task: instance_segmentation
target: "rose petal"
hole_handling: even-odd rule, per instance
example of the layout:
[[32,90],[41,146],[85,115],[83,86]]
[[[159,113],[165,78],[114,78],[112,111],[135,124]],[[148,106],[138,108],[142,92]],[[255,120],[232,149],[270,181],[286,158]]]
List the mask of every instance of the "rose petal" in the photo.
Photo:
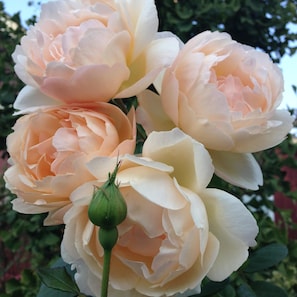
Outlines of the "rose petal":
[[263,178],[261,168],[252,154],[244,154],[228,152],[213,151],[209,151],[215,168],[215,173],[226,181],[234,185],[248,189],[257,190],[259,186],[263,185]]
[[143,146],[143,156],[149,157],[154,160],[170,165],[174,168],[174,176],[177,180],[179,184],[192,190],[198,192],[209,184],[213,174],[214,170],[211,159],[207,151],[201,144],[182,132],[182,131],[176,128],[167,132],[152,132],[148,137]]
[[165,207],[169,209],[178,209],[184,206],[185,201],[177,191],[176,191],[172,181],[167,174],[160,172],[150,168],[134,167],[122,171],[118,173],[118,181],[121,183],[129,183],[134,190],[144,195],[146,199],[162,207]]
[[[111,66],[105,65],[92,65],[80,67],[73,75],[72,78],[54,77],[49,74],[58,72],[56,68],[61,66],[57,65],[52,67],[47,71],[50,76],[44,79],[41,88],[42,91],[54,98],[61,99],[67,103],[72,103],[76,101],[83,102],[91,102],[96,101],[107,102],[114,96],[122,81],[128,79],[130,73],[128,69],[119,64],[115,64]],[[118,73],[115,77],[114,73]]]
[[294,118],[287,110],[276,110],[273,116],[267,121],[266,128],[265,125],[262,132],[260,129],[259,133],[253,133],[247,130],[240,130],[235,136],[237,142],[236,151],[239,152],[255,152],[267,149],[274,146],[279,144],[284,140],[291,129]]
[[151,0],[127,1],[126,0],[118,2],[119,9],[125,13],[122,13],[123,20],[129,31],[133,33],[135,39],[135,43],[133,53],[132,60],[139,56],[143,49],[143,48],[147,46],[154,36],[157,31],[158,25],[157,11],[153,1]]
[[165,131],[173,129],[174,125],[168,116],[164,113],[161,100],[159,96],[153,92],[149,90],[145,90],[137,96],[138,101],[139,105],[136,111],[136,116],[137,122],[141,124],[145,130],[147,134],[151,133],[153,131]]
[[16,112],[15,114],[34,112],[38,109],[52,106],[56,106],[60,104],[59,102],[52,98],[45,95],[45,94],[41,93],[39,89],[32,87],[27,85],[20,91],[14,103],[14,107],[16,110],[20,110],[20,112]]
[[258,232],[258,229],[256,221],[250,212],[248,211],[240,200],[228,193],[217,189],[206,189],[201,195],[206,207],[209,221],[209,229],[219,241],[220,245],[219,253],[214,264],[208,274],[208,277],[212,280],[217,281],[221,281],[228,277],[232,272],[236,270],[244,263],[248,256],[248,247],[256,245],[255,238]]

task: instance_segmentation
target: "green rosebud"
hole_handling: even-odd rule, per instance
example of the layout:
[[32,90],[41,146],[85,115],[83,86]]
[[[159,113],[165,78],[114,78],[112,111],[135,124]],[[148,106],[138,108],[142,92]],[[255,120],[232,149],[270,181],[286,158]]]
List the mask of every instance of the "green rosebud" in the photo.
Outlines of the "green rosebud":
[[117,241],[118,237],[118,231],[116,227],[109,229],[100,228],[98,232],[99,241],[104,250],[111,250],[115,245]]
[[117,163],[116,167],[112,174],[109,174],[108,180],[104,183],[102,187],[98,188],[95,190],[90,204],[88,210],[88,215],[91,222],[95,225],[100,227],[104,229],[112,229],[118,225],[126,218],[127,212],[127,206],[125,201],[119,189],[118,185],[115,184],[115,180],[117,172],[119,168],[120,163]]

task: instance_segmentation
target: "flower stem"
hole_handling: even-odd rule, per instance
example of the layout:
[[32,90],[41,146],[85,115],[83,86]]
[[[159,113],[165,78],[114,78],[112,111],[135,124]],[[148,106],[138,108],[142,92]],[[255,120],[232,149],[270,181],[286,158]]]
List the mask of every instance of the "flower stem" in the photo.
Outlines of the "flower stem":
[[112,250],[117,241],[118,237],[118,231],[116,227],[112,227],[114,228],[108,229],[100,228],[98,233],[99,241],[102,246],[104,251],[103,268],[102,278],[101,291],[101,297],[107,297],[108,293],[109,276],[110,270],[110,266]]
[[107,297],[108,295],[108,291],[109,275],[110,269],[111,251],[113,250],[109,249],[104,249],[104,258],[103,271],[101,289],[101,297]]

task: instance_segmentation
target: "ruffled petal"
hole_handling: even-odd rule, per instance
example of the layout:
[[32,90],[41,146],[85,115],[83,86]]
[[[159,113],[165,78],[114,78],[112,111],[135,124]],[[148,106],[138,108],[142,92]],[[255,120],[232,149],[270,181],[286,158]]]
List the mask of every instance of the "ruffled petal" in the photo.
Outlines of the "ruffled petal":
[[173,181],[168,174],[155,170],[151,168],[146,168],[142,166],[131,168],[119,172],[117,177],[119,182],[125,184],[129,183],[132,188],[143,196],[148,200],[162,207],[169,209],[179,209],[183,207],[186,202],[183,197],[176,189],[174,185]]
[[[123,81],[128,79],[130,72],[126,66],[118,63],[111,66],[105,64],[97,65],[88,65],[78,68],[71,77],[56,76],[60,72],[65,73],[65,66],[59,63],[54,63],[50,66],[48,66],[48,77],[45,78],[41,86],[41,90],[47,94],[62,101],[70,104],[74,102],[81,102],[79,103],[98,101],[107,102],[113,97]],[[62,72],[58,69],[62,67]]]
[[254,133],[252,129],[243,129],[237,132],[234,137],[236,140],[236,145],[235,150],[238,152],[255,152],[267,149],[277,145],[283,141],[293,126],[292,125],[294,118],[287,110],[275,110],[274,115],[267,120],[266,127],[261,128],[264,130],[258,133]]

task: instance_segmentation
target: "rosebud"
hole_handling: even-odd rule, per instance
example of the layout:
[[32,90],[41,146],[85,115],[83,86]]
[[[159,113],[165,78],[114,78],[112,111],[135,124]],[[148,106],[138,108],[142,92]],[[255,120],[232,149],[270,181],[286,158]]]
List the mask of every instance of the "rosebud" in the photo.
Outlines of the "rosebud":
[[111,250],[115,245],[117,241],[118,237],[118,231],[116,227],[109,229],[100,228],[98,232],[99,241],[104,250]]
[[98,188],[95,190],[90,204],[88,209],[88,213],[90,221],[95,225],[100,227],[104,229],[111,229],[115,227],[119,224],[126,218],[127,212],[127,206],[125,201],[119,189],[118,185],[115,184],[115,180],[117,172],[119,167],[119,163],[118,163],[113,173],[109,175],[108,180],[104,183],[102,187]]

